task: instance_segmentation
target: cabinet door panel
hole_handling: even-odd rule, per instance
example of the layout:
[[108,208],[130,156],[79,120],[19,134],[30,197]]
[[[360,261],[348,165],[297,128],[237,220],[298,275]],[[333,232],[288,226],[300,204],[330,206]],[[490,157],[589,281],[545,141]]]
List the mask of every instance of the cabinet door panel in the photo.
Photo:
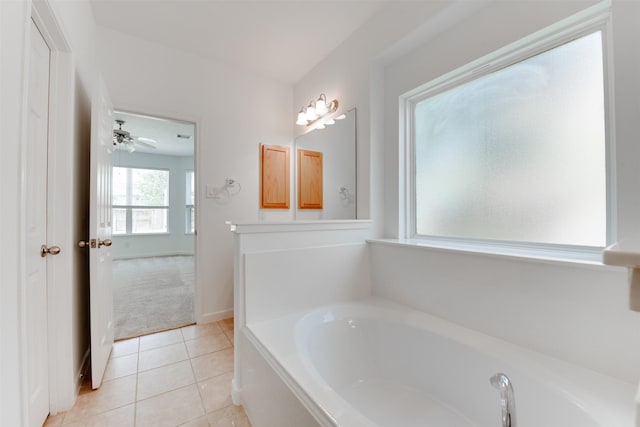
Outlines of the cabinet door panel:
[[306,150],[298,150],[298,209],[323,209],[323,156],[321,152]]
[[289,148],[285,147],[268,145],[261,145],[261,208],[282,209],[288,209],[290,197],[289,191],[290,171]]

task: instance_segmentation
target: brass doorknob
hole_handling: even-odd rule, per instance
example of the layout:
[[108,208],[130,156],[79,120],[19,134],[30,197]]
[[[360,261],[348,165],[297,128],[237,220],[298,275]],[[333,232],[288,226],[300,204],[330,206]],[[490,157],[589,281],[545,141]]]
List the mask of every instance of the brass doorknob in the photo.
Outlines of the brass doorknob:
[[98,247],[100,247],[104,246],[109,247],[112,245],[112,241],[110,239],[100,240],[98,238]]
[[109,239],[102,240],[98,239],[92,239],[89,241],[84,241],[82,240],[78,241],[77,245],[81,248],[89,247],[92,248],[99,248],[103,246],[105,246],[109,247],[112,245],[112,241]]
[[42,245],[41,248],[41,254],[40,252],[41,257],[45,257],[49,254],[52,255],[56,255],[60,253],[62,249],[58,246],[54,246],[48,247],[46,245]]

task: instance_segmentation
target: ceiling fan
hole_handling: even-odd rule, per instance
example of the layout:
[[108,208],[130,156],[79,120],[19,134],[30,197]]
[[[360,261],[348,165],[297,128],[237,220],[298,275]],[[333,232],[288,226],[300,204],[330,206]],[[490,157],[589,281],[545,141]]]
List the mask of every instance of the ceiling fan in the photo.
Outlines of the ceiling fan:
[[118,147],[118,144],[127,149],[127,151],[131,152],[135,151],[135,144],[149,148],[156,149],[156,148],[153,144],[158,143],[153,139],[144,137],[132,136],[129,132],[122,129],[122,125],[126,123],[123,119],[116,119],[115,122],[119,125],[119,129],[113,129],[113,145]]

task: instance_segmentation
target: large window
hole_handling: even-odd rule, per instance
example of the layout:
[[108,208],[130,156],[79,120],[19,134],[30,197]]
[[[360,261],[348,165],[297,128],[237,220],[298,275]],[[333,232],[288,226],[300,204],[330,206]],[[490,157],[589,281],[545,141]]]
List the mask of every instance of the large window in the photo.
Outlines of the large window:
[[186,171],[186,185],[185,192],[186,198],[185,202],[186,208],[186,233],[191,234],[195,233],[195,207],[194,209],[195,201],[195,184],[194,171]]
[[168,233],[169,183],[169,170],[159,170],[119,167],[113,167],[113,234],[143,234]]
[[525,242],[534,244],[597,247],[605,246],[607,237],[607,189],[602,31],[594,29],[589,34],[584,32],[532,52],[520,53],[519,59],[495,68],[495,60],[427,86],[419,93],[408,98],[408,109],[412,178],[412,193],[410,222],[414,236],[490,241]]

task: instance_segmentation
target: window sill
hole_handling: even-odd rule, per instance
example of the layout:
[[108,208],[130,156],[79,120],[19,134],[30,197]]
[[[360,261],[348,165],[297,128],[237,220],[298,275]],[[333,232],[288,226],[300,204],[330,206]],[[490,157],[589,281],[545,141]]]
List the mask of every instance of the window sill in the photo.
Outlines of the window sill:
[[160,233],[142,233],[122,234],[113,234],[112,237],[129,237],[150,236],[169,236],[172,234],[169,232],[164,232]]
[[615,271],[619,271],[619,267],[608,266],[602,263],[602,250],[598,249],[580,251],[528,248],[513,246],[476,243],[451,242],[423,239],[369,239],[370,243],[387,245],[411,247],[421,249],[460,254],[468,254],[498,258],[506,258],[532,262],[582,266]]

